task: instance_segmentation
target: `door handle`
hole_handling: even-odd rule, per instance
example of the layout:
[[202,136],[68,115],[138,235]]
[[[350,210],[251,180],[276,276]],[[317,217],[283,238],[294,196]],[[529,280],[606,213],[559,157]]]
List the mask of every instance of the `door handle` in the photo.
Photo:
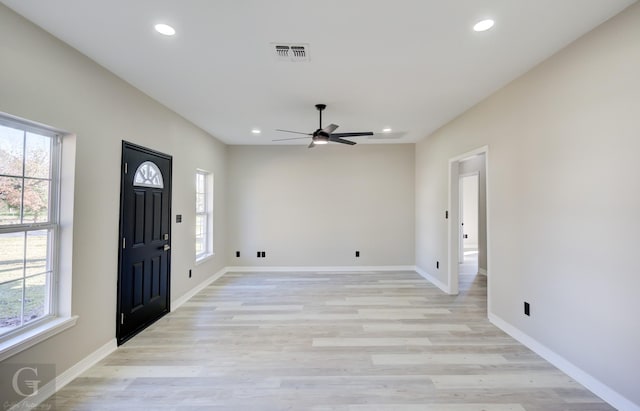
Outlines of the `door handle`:
[[170,248],[170,245],[166,244],[163,246],[163,250],[166,251],[170,250],[171,246]]

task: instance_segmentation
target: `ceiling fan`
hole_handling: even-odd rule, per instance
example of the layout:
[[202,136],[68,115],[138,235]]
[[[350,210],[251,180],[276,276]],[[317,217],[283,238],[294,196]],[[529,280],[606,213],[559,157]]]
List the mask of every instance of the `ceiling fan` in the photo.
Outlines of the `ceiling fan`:
[[272,141],[282,141],[309,138],[309,135],[312,140],[308,147],[308,148],[312,148],[320,144],[326,144],[329,142],[334,142],[351,145],[355,145],[356,142],[344,139],[344,137],[372,136],[374,132],[359,132],[333,133],[339,126],[335,124],[331,124],[326,127],[322,128],[322,111],[326,108],[326,104],[316,104],[315,106],[319,113],[319,127],[314,133],[305,133],[294,131],[278,129],[275,131],[278,131],[305,135],[305,137],[297,137],[278,139]]

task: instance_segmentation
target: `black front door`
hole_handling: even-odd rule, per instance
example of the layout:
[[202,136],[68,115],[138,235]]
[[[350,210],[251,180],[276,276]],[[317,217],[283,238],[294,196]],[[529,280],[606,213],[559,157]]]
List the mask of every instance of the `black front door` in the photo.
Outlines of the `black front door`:
[[170,238],[171,188],[172,157],[127,142],[123,142],[122,159],[120,226],[117,331],[118,345],[123,343],[168,312],[170,308]]

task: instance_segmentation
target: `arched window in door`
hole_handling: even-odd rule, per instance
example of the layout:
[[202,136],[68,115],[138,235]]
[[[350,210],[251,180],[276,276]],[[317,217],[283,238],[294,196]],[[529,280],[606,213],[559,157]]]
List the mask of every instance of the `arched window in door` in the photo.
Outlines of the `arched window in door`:
[[133,184],[134,186],[138,186],[154,188],[158,188],[162,189],[164,187],[162,174],[158,167],[153,162],[149,161],[144,161],[138,168],[135,173]]

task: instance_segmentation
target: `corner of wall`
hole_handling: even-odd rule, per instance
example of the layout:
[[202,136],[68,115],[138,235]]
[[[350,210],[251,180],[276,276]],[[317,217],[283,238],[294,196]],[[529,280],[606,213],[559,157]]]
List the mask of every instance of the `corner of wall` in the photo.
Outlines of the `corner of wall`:
[[489,321],[497,327],[533,351],[565,373],[599,397],[619,410],[632,411],[640,411],[640,405],[634,403],[610,387],[573,364],[563,357],[495,314],[489,311],[488,315]]
[[215,281],[222,277],[225,273],[229,271],[229,267],[224,267],[217,272],[194,287],[176,299],[171,301],[170,311],[173,311],[177,309],[205,288]]
[[414,268],[416,272],[428,281],[435,285],[436,286],[444,292],[448,294],[452,294],[451,291],[450,286],[442,282],[424,270],[417,266]]

